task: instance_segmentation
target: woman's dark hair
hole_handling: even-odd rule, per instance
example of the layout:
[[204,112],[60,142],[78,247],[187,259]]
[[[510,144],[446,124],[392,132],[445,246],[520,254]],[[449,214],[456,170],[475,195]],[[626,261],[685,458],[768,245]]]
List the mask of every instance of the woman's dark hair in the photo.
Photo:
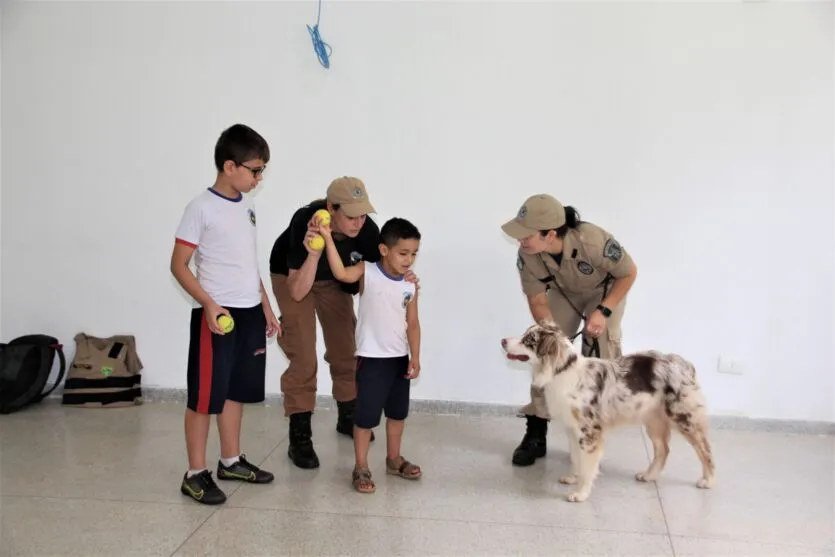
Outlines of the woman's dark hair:
[[[557,237],[562,238],[566,235],[568,229],[575,229],[582,221],[579,213],[573,206],[566,206],[565,209],[566,222],[561,226],[555,230]],[[541,230],[540,232],[543,237],[551,230]]]

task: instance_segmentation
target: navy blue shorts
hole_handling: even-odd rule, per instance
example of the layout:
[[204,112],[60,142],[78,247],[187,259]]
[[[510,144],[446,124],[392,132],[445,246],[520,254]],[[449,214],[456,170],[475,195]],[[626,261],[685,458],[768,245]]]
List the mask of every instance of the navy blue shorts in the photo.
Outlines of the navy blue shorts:
[[410,388],[411,381],[405,377],[408,371],[409,356],[388,358],[378,358],[358,357],[356,375],[357,399],[354,416],[354,422],[357,427],[365,429],[370,429],[379,425],[383,411],[388,419],[399,420],[405,420],[409,410]]
[[195,412],[205,414],[221,414],[227,399],[242,403],[257,403],[265,400],[266,330],[266,320],[261,303],[251,308],[228,308],[234,323],[234,330],[224,335],[213,334],[209,329],[204,317],[204,311],[202,307],[192,309],[190,328],[190,342],[187,369],[187,407]]

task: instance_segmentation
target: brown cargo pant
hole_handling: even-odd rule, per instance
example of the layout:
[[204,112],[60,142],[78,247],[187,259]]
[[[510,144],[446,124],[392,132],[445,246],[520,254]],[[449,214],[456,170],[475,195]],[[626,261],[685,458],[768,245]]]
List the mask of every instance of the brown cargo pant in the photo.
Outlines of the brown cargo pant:
[[352,400],[356,397],[355,329],[357,320],[354,311],[353,296],[341,290],[338,281],[315,281],[309,294],[300,302],[294,301],[290,295],[286,276],[273,274],[271,278],[272,287],[279,309],[283,335],[276,341],[289,360],[289,365],[280,378],[285,416],[314,410],[317,392],[317,370],[318,366],[316,324],[317,315],[321,325],[326,349],[323,357],[330,367],[333,397],[340,402]]
[[[573,336],[578,331],[580,326],[585,324],[574,308],[582,311],[585,315],[589,315],[601,301],[600,292],[596,292],[589,298],[585,298],[568,293],[570,300],[558,289],[553,289],[548,292],[549,304],[553,318],[562,331],[569,336]],[[621,323],[625,311],[626,297],[619,304],[612,309],[612,314],[607,320],[607,326],[597,340],[600,348],[600,357],[606,359],[615,358],[622,355],[622,348],[621,344],[622,334]],[[531,415],[550,420],[544,395],[541,390],[531,387],[530,391],[531,401],[520,410],[520,414]],[[592,347],[592,338],[587,339],[583,335],[582,340],[582,354],[589,357]]]

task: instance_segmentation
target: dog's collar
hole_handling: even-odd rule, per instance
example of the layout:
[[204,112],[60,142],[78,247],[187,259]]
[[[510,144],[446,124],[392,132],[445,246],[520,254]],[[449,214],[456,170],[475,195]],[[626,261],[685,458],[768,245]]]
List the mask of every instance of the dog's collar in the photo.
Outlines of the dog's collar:
[[555,376],[563,372],[574,364],[577,360],[577,354],[572,353],[567,359],[564,365],[555,371]]

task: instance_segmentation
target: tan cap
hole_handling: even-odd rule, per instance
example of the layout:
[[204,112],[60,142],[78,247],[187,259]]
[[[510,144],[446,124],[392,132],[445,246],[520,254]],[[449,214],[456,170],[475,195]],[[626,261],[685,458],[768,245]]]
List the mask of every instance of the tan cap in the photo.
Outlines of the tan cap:
[[542,230],[549,230],[558,228],[565,224],[566,220],[564,207],[556,198],[547,194],[537,194],[528,198],[520,208],[515,218],[502,225],[502,230],[509,236],[517,240],[521,240]]
[[375,213],[376,211],[369,201],[365,185],[360,179],[353,177],[341,177],[332,181],[327,190],[327,200],[334,204],[339,204],[348,218],[355,218],[370,213]]

